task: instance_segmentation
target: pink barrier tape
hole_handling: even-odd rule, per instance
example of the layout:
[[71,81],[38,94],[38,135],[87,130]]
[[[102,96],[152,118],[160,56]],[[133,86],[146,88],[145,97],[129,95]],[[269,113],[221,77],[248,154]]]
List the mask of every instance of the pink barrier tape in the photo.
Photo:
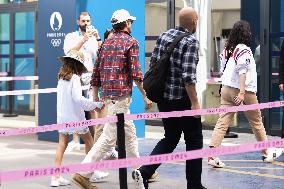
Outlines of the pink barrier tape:
[[0,180],[3,182],[31,179],[39,177],[56,175],[61,174],[69,174],[77,172],[84,172],[98,170],[116,169],[120,168],[131,167],[137,167],[143,165],[158,164],[166,162],[185,160],[197,159],[198,158],[207,157],[211,155],[216,156],[232,154],[248,152],[257,151],[273,147],[284,147],[284,139],[277,139],[268,141],[237,145],[238,146],[229,146],[214,148],[210,148],[190,151],[184,152],[179,152],[168,154],[150,156],[146,156],[138,158],[132,158],[113,160],[103,161],[85,164],[75,164],[58,167],[52,167],[32,168],[20,170],[2,172]]
[[24,80],[28,81],[26,80],[33,81],[37,80],[40,78],[37,76],[16,76],[12,77],[0,77],[0,81],[7,81],[20,80]]
[[284,101],[276,101],[274,102],[262,103],[258,104],[246,105],[227,107],[217,108],[213,108],[194,110],[179,111],[167,112],[156,112],[152,113],[132,114],[125,114],[125,120],[131,120],[152,119],[163,118],[176,117],[191,116],[204,115],[217,114],[230,112],[249,111],[247,110],[263,109],[280,107],[284,106]]
[[0,72],[0,77],[4,77],[9,75],[8,74],[7,72]]
[[[4,96],[17,95],[34,94],[38,94],[51,93],[55,93],[57,92],[57,88],[47,88],[45,89],[36,89],[26,90],[22,90],[6,91],[0,91],[0,96]],[[83,85],[82,90],[88,90],[89,88],[89,86],[84,86]]]
[[115,116],[110,116],[110,117],[94,119],[81,121],[79,122],[74,122],[59,124],[44,125],[44,126],[33,127],[14,129],[4,130],[0,130],[0,137],[14,136],[19,135],[24,135],[28,134],[37,133],[43,132],[52,131],[69,128],[73,128],[89,126],[101,124],[112,123],[116,123],[117,121],[117,117]]
[[[284,106],[284,101],[275,101],[277,102],[272,102],[256,104],[248,105],[237,106],[221,108],[213,108],[194,110],[179,111],[167,112],[144,113],[140,114],[125,114],[125,120],[135,120],[154,119],[161,118],[178,117],[187,116],[206,115],[223,113],[230,112],[246,111],[251,110],[257,109],[274,108]],[[42,129],[49,127],[53,129],[47,131],[52,131],[64,128],[66,129],[66,124],[70,124],[70,123],[63,124],[57,124],[47,125],[42,128],[44,126],[16,129],[4,130],[0,130],[0,137],[20,135],[35,133],[40,132],[46,132]],[[112,116],[114,117],[109,117],[97,119],[95,120],[100,120],[101,122],[96,124],[100,124],[110,123],[109,121],[113,122],[117,122],[117,120],[116,116]],[[87,121],[79,121],[81,122],[76,122],[72,123],[73,127],[90,126],[95,124],[90,124],[84,123]]]

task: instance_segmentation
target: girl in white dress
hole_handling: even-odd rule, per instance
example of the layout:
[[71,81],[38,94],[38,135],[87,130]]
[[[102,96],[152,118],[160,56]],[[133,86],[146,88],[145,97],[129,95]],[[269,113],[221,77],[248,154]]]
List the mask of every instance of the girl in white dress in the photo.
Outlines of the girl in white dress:
[[[82,53],[75,50],[71,50],[67,55],[59,58],[59,59],[63,64],[58,74],[57,97],[57,123],[61,123],[76,122],[80,121],[85,120],[85,116],[84,111],[99,110],[105,105],[101,102],[95,102],[82,96],[82,89],[80,76],[87,71],[83,63],[84,61],[84,57]],[[69,135],[76,133],[81,137],[85,144],[85,152],[87,153],[92,148],[93,144],[93,139],[89,130],[87,126],[82,127],[70,128],[59,130],[59,144],[58,148],[56,152],[55,161],[55,165],[59,167],[61,166],[63,155],[67,147],[68,143]],[[50,185],[53,187],[68,185],[70,184],[70,180],[64,179],[61,175],[52,176]]]

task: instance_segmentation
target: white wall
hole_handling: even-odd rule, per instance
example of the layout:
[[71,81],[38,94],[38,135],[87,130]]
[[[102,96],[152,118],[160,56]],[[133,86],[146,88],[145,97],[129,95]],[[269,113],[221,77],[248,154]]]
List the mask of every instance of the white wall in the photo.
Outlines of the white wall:
[[235,9],[239,10],[241,7],[241,0],[212,0],[212,10],[230,10]]
[[[215,43],[214,45],[213,37],[220,37],[221,35],[222,29],[230,29],[234,26],[233,25],[235,22],[240,20],[240,15],[241,1],[239,0],[212,0],[212,33],[211,54],[212,52],[211,61],[211,67],[217,68],[216,67],[217,55],[215,51]],[[227,2],[230,1],[230,3]],[[218,70],[213,70],[216,71]]]
[[167,7],[165,3],[158,4],[154,3],[150,4],[147,4],[146,7],[146,36],[156,36],[160,34],[167,29]]

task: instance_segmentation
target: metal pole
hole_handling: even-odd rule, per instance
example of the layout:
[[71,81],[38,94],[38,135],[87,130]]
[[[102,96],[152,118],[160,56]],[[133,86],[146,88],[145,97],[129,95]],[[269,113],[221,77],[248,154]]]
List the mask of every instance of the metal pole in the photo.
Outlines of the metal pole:
[[[15,61],[14,55],[15,49],[15,43],[14,45],[15,37],[15,13],[10,13],[10,35],[10,44],[9,42],[10,49],[9,47],[10,52],[9,65],[9,70],[8,68],[8,64],[6,67],[8,74],[8,76],[14,76],[15,74],[14,67],[16,66],[14,65]],[[15,96],[11,95],[7,98],[9,99],[6,98],[6,114],[3,115],[3,117],[15,117],[18,115],[14,114],[13,115],[14,101],[14,97]],[[10,91],[14,90],[14,81],[8,81],[8,91]],[[9,106],[7,106],[7,104],[9,101]]]
[[[5,117],[15,117],[19,116],[17,114],[13,113],[14,109],[14,100],[13,95],[9,95],[8,98],[6,95],[6,113],[2,116]],[[8,81],[7,87],[8,89],[8,91],[12,91],[14,88],[13,83],[14,85],[14,81]],[[11,72],[8,72],[8,76],[11,76]]]
[[175,28],[175,0],[168,0],[167,3],[167,16],[168,14],[167,19],[167,29]]
[[[284,114],[282,114],[282,119],[281,132],[281,138],[284,138]],[[282,111],[283,111],[283,110],[282,109]]]
[[[120,114],[116,114],[118,119],[117,126],[117,134],[118,152],[118,158],[120,159],[124,159],[126,158],[125,141],[125,136],[124,121],[125,123],[124,114],[122,113]],[[128,188],[127,181],[127,168],[120,168],[119,171],[119,177],[120,185],[120,189],[126,189]]]
[[231,133],[230,130],[230,126],[227,130],[225,135],[224,138],[238,138],[238,134],[234,133]]
[[284,124],[284,119],[282,118],[281,132],[281,138],[284,138],[284,129],[283,122]]

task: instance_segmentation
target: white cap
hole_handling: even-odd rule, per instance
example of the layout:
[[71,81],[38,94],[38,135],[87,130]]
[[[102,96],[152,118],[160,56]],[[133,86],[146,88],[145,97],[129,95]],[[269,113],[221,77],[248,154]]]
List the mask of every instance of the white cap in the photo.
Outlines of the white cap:
[[130,15],[130,13],[128,11],[124,9],[119,9],[121,10],[116,10],[113,14],[111,19],[111,23],[114,25],[128,20],[134,20],[132,21],[136,20],[136,17]]

